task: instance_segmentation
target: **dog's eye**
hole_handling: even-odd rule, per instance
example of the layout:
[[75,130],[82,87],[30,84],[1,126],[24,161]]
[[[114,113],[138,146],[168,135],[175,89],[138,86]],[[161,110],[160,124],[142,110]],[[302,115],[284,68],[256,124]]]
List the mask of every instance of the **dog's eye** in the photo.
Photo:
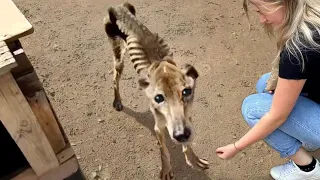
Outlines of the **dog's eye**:
[[156,95],[154,99],[157,103],[160,103],[164,101],[164,97],[161,95]]
[[183,90],[182,93],[183,96],[186,97],[190,96],[192,92],[192,89],[188,88],[187,88]]

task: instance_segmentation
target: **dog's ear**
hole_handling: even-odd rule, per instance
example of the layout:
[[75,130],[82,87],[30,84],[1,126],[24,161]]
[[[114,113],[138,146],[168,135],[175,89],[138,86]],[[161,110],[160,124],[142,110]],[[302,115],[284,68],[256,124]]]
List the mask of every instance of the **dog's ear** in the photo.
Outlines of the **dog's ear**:
[[183,73],[188,76],[192,77],[193,79],[197,79],[199,75],[198,72],[195,67],[187,63],[183,64],[181,68]]
[[124,2],[123,5],[125,7],[135,16],[136,15],[136,11],[134,6],[128,2]]
[[138,81],[139,85],[139,86],[141,89],[145,89],[149,86],[150,82],[149,83],[149,78],[145,77],[140,77]]
[[145,89],[149,86],[150,82],[149,78],[147,74],[141,74],[138,80],[139,88],[141,89]]

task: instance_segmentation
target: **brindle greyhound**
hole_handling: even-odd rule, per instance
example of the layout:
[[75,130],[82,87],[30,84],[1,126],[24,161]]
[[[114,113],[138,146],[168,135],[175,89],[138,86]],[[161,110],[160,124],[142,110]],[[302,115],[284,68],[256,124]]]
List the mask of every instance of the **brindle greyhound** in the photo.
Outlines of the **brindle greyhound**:
[[162,166],[160,174],[160,178],[164,180],[169,180],[173,179],[172,168],[170,162],[170,155],[165,143],[165,129],[167,129],[172,140],[177,144],[182,144],[184,154],[188,165],[202,169],[207,169],[209,164],[206,160],[198,158],[190,147],[190,142],[192,142],[194,131],[191,118],[191,112],[194,96],[194,92],[198,75],[197,71],[192,65],[185,63],[179,69],[173,59],[173,54],[168,46],[158,34],[150,32],[149,29],[137,20],[135,7],[131,4],[126,2],[116,6],[110,6],[108,9],[108,16],[104,17],[105,30],[113,49],[114,63],[114,98],[113,107],[120,112],[123,108],[119,91],[119,82],[124,66],[124,54],[128,51],[130,59],[135,69],[139,76],[139,84],[141,89],[144,89],[146,95],[150,100],[150,108],[155,120],[155,125],[154,129],[160,145]]

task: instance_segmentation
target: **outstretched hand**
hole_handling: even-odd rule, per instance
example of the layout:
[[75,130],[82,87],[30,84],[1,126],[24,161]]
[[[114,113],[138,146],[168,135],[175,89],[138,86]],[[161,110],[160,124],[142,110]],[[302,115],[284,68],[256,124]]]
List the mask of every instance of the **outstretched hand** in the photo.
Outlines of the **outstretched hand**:
[[216,151],[217,156],[225,160],[227,160],[232,158],[240,151],[236,149],[234,145],[235,144],[228,144],[228,145],[221,147],[217,148]]

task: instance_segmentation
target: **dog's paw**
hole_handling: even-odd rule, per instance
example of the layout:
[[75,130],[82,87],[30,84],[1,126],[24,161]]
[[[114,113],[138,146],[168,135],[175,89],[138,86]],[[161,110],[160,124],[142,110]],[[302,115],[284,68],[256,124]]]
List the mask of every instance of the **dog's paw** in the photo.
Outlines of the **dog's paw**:
[[121,102],[121,100],[114,100],[113,103],[113,107],[118,111],[122,111],[123,110],[123,106]]
[[171,170],[165,171],[163,171],[163,168],[160,172],[160,179],[163,180],[173,180],[174,178],[174,176]]
[[199,158],[196,155],[195,157],[189,160],[186,160],[187,164],[192,167],[195,168],[202,170],[209,169],[209,162],[207,160]]

